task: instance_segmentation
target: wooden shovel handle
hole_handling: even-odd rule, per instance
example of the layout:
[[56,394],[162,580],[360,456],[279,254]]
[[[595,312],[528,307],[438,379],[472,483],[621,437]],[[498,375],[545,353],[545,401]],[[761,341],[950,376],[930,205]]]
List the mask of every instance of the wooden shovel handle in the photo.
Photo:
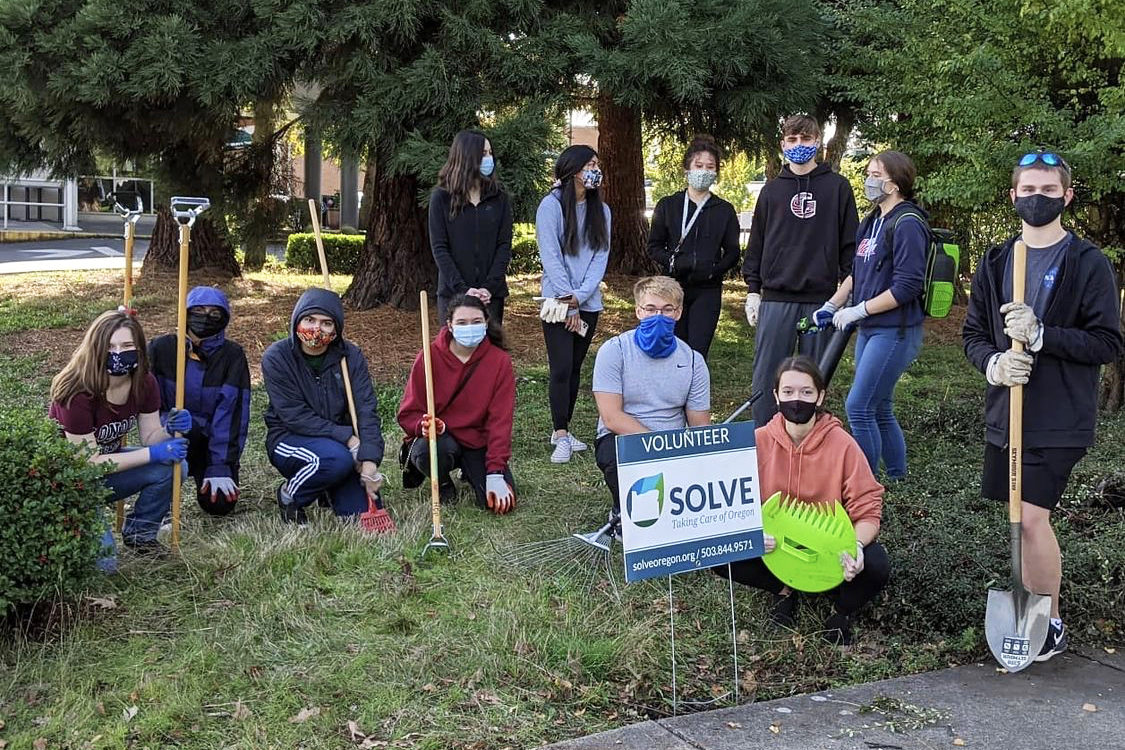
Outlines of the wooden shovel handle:
[[314,238],[317,249],[320,266],[323,277],[323,285],[325,289],[331,290],[331,286],[327,261],[322,239],[322,234],[319,216],[319,210],[315,199],[309,198],[309,206],[311,222],[314,230]]
[[[1023,385],[1012,385],[1009,391],[1009,518],[1011,524],[1020,524],[1022,519],[1022,437],[1023,413]],[[1021,240],[1017,240],[1014,244],[1012,259],[1012,302],[1023,303],[1025,295],[1026,263],[1026,244]],[[1024,349],[1024,343],[1012,338],[1010,348],[1021,353]]]
[[[433,420],[436,420],[432,364],[431,359],[427,292],[423,289],[420,293],[420,310],[422,330],[422,347],[425,377],[427,412]],[[442,537],[439,478],[437,452],[437,431],[432,420],[428,442],[430,464],[432,525],[434,537]]]

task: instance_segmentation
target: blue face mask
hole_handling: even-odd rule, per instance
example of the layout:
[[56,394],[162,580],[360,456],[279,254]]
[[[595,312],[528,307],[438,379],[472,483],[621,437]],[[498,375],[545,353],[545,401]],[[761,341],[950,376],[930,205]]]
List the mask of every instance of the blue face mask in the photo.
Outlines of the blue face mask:
[[111,376],[125,376],[130,374],[136,370],[139,364],[138,353],[135,349],[121,352],[107,352],[106,369]]
[[487,177],[492,175],[495,167],[494,157],[490,155],[484,155],[481,160],[480,171],[483,176]]
[[675,325],[676,321],[672,318],[661,314],[654,314],[641,320],[636,330],[635,339],[640,349],[649,357],[660,359],[670,356],[676,349]]
[[815,157],[819,149],[818,145],[801,145],[784,149],[783,154],[788,161],[797,164],[802,164],[806,163]]
[[487,323],[459,325],[450,326],[453,338],[461,345],[468,348],[474,347],[478,345],[483,341],[487,334]]

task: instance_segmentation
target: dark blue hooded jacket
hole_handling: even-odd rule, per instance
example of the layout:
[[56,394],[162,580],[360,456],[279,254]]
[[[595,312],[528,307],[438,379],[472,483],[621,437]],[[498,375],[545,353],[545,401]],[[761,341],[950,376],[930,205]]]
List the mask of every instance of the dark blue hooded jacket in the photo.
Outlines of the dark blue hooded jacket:
[[[341,370],[341,361],[346,358],[358,421],[360,446],[357,458],[362,461],[382,462],[384,448],[376,396],[365,356],[356,345],[344,339],[344,314],[339,296],[330,290],[314,288],[304,292],[292,312],[289,338],[272,343],[263,354],[262,373],[269,399],[265,419],[267,427],[267,447],[272,457],[278,444],[289,434],[329,438],[346,445],[353,433]],[[295,332],[299,319],[311,312],[327,315],[335,321],[337,337],[328,345],[320,372],[313,369],[305,359]]]
[[[241,346],[225,338],[225,326],[230,318],[229,302],[221,290],[213,287],[200,286],[192,289],[187,296],[186,307],[215,306],[227,311],[224,330],[195,344],[189,342],[189,351],[185,371],[185,407],[193,416],[193,425],[189,438],[201,438],[207,441],[209,458],[203,477],[232,477],[240,462],[248,431],[250,410],[250,376],[246,356]],[[175,405],[176,334],[165,334],[149,342],[149,359],[161,393],[161,411],[166,412]]]

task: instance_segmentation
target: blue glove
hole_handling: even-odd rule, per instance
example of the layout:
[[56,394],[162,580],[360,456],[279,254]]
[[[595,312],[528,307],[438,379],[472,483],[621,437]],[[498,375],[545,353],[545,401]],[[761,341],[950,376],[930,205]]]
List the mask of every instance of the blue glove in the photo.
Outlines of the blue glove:
[[813,313],[812,318],[814,324],[821,329],[825,329],[832,323],[833,315],[839,308],[830,300],[825,302],[822,306]]
[[185,409],[177,409],[173,408],[166,413],[162,419],[162,424],[165,430],[170,434],[177,432],[185,432],[190,431],[192,424],[192,415]]
[[150,461],[157,463],[171,464],[186,459],[188,447],[188,442],[186,438],[173,438],[148,446]]

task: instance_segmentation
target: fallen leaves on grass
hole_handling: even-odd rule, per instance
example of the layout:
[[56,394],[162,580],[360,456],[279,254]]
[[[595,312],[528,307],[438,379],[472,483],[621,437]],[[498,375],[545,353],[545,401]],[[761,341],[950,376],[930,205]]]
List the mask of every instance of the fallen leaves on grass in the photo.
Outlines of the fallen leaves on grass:
[[48,745],[46,739],[41,737],[33,741],[33,750],[47,750]]
[[304,723],[311,719],[320,715],[321,711],[319,707],[314,706],[303,708],[295,715],[288,719],[288,723]]
[[131,721],[139,712],[139,708],[135,705],[123,708],[122,715],[125,722]]
[[234,709],[231,713],[232,719],[241,721],[250,717],[252,713],[248,706],[240,700],[236,700]]
[[108,610],[117,608],[118,605],[114,596],[100,597],[88,596],[86,597],[92,606],[102,609]]

